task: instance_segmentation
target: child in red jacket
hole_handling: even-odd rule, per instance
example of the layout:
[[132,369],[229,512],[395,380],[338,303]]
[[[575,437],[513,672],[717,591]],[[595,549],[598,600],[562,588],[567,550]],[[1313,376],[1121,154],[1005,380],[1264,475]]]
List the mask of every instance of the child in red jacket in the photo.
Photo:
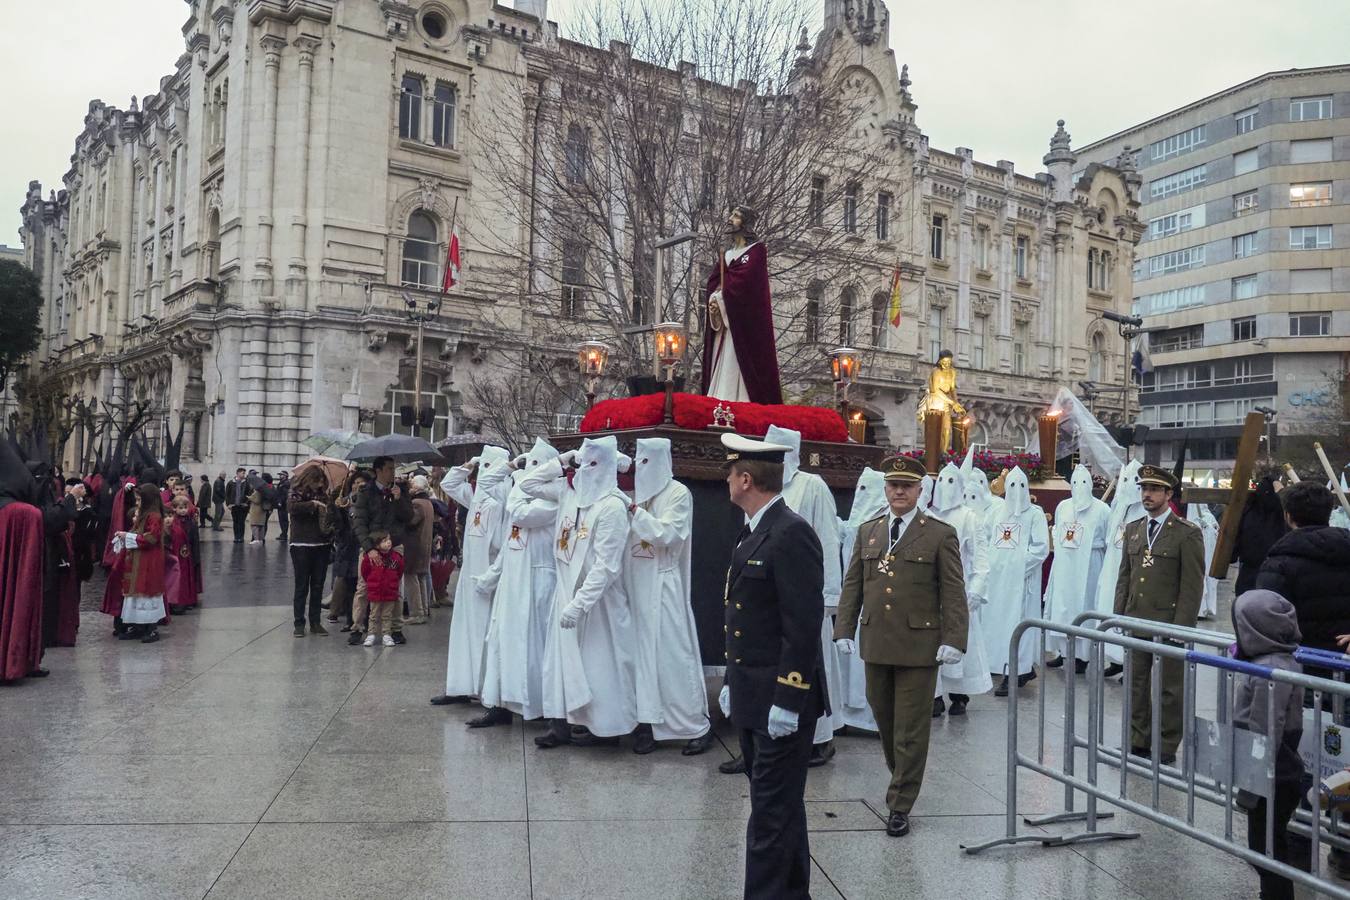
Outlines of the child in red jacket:
[[379,556],[378,560],[372,561],[367,554],[361,557],[360,572],[365,584],[369,610],[369,624],[363,645],[367,647],[374,646],[377,636],[382,635],[382,644],[387,647],[396,646],[390,632],[394,604],[400,602],[400,588],[404,566],[403,557],[392,549],[392,539],[386,532],[374,532],[371,537]]

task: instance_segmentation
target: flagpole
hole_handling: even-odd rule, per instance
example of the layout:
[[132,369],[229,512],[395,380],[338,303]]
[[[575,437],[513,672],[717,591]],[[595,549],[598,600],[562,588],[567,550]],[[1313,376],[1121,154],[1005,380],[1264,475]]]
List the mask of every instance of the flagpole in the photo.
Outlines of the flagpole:
[[[423,358],[424,316],[418,315],[416,319],[416,349],[414,397],[414,415],[413,434],[417,437],[420,433]],[[454,201],[450,226],[447,236],[447,257],[444,264],[447,270],[443,273],[441,290],[436,306],[443,300],[447,292],[450,261],[449,254],[450,247],[454,239],[457,220],[458,196]],[[432,428],[434,437],[434,422]]]

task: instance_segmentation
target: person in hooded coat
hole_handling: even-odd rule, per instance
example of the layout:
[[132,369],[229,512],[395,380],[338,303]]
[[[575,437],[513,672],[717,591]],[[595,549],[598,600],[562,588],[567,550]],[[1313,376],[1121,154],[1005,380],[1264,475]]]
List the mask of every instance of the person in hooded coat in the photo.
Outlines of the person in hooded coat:
[[511,484],[505,505],[505,537],[490,570],[476,577],[470,588],[491,598],[491,614],[484,651],[484,675],[481,701],[487,712],[467,723],[471,729],[511,723],[513,713],[529,721],[543,716],[543,661],[556,572],[551,544],[557,513],[557,502],[532,497],[519,488],[525,476],[540,465],[557,458],[558,451],[541,438],[537,438],[530,452],[512,460]]
[[1209,573],[1217,543],[1219,524],[1207,504],[1195,503],[1187,503],[1184,509],[1184,517],[1198,525],[1201,529],[1205,551],[1204,563],[1205,567],[1205,577],[1199,619],[1213,619],[1217,614],[1218,579],[1210,576]]
[[112,502],[108,546],[104,556],[104,564],[108,571],[100,612],[113,617],[113,636],[120,637],[127,631],[121,616],[123,603],[122,572],[126,561],[124,554],[114,548],[114,540],[118,534],[126,531],[129,526],[132,511],[135,505],[136,477],[130,475],[123,480]]
[[[461,584],[466,589],[458,590],[451,619],[445,693],[431,700],[434,705],[464,702],[481,695],[483,648],[491,616],[492,594],[477,589],[473,578],[490,570],[502,542],[505,513],[505,500],[510,487],[509,452],[503,448],[490,445],[467,463],[448,470],[441,487],[450,499],[467,511]],[[476,473],[476,483],[472,486],[469,481]]]
[[40,667],[43,651],[42,628],[43,568],[43,513],[33,504],[37,499],[37,485],[8,440],[0,437],[0,683],[48,673]]
[[838,711],[842,709],[840,655],[833,642],[834,618],[842,585],[842,567],[838,521],[838,507],[829,488],[820,476],[800,469],[801,433],[771,424],[765,435],[765,442],[791,447],[784,460],[782,496],[788,507],[811,525],[820,540],[824,557],[824,593],[825,611],[821,627],[822,661],[830,694],[829,703],[832,714],[819,716],[815,724],[815,735],[810,766],[815,767],[825,764],[836,754],[831,740],[834,732],[844,724]]
[[1261,479],[1256,488],[1248,497],[1241,516],[1234,547],[1234,559],[1240,564],[1234,587],[1234,595],[1239,595],[1255,587],[1258,572],[1272,546],[1290,530],[1284,518],[1284,510],[1279,498],[1280,484],[1274,476],[1267,475]]
[[[885,478],[880,470],[865,467],[858,478],[848,520],[839,519],[841,542],[841,561],[845,566],[851,558],[859,528],[863,523],[884,513],[888,507],[884,491]],[[839,691],[841,702],[840,718],[844,726],[876,733],[879,729],[866,698],[865,666],[858,654],[841,654],[837,655],[841,683]],[[855,630],[855,643],[859,638],[860,624]]]
[[1004,676],[994,695],[1008,696],[1010,678],[1015,678],[1019,688],[1035,677],[1034,665],[1037,642],[1030,631],[1024,633],[1018,645],[1015,672],[1009,670],[1009,645],[1017,625],[1027,618],[1039,618],[1041,610],[1041,567],[1049,552],[1049,532],[1043,510],[1031,502],[1027,477],[1019,467],[1014,467],[1005,478],[1005,508],[1003,514],[995,519],[989,532],[990,560],[987,592],[988,604],[983,610],[987,659]]
[[[1145,517],[1139,481],[1140,462],[1131,460],[1124,464],[1118,474],[1107,523],[1105,554],[1101,566],[1101,576],[1098,582],[1093,610],[1105,616],[1113,615],[1120,562],[1123,554],[1125,529],[1131,523]],[[1123,672],[1123,652],[1118,646],[1108,645],[1105,651],[1109,663],[1103,677],[1115,677]]]
[[968,612],[967,650],[961,660],[940,665],[934,701],[934,717],[941,715],[945,705],[940,695],[945,692],[951,702],[950,715],[964,715],[971,696],[988,692],[993,686],[990,667],[985,656],[982,609],[986,606],[987,581],[989,572],[989,536],[980,513],[964,504],[964,478],[958,466],[948,462],[939,473],[934,486],[929,516],[950,525],[958,534]]
[[[1072,624],[1075,617],[1092,606],[1106,553],[1110,508],[1102,501],[1093,496],[1091,472],[1079,464],[1070,475],[1071,496],[1056,505],[1052,535],[1054,554],[1045,596],[1045,619],[1064,625]],[[1047,645],[1057,653],[1057,658],[1049,663],[1050,667],[1063,666],[1069,641],[1061,634],[1048,634]],[[1088,659],[1088,644],[1075,640],[1072,653],[1077,672],[1085,673]]]
[[[544,713],[550,720],[549,731],[534,740],[543,750],[575,741],[568,724],[582,726],[589,734],[585,741],[617,742],[618,736],[631,733],[638,724],[632,652],[635,643],[629,601],[621,573],[629,534],[628,499],[617,487],[619,456],[614,436],[583,440],[581,448],[537,466],[518,485],[526,495],[558,503],[559,509],[551,544],[557,570],[544,663]],[[564,472],[575,463],[576,471],[569,485]]]
[[656,741],[686,739],[683,755],[696,755],[708,750],[712,740],[706,690],[691,599],[693,498],[689,488],[674,480],[671,444],[667,438],[638,438],[636,443],[634,503],[623,572],[633,618],[635,637],[635,684],[639,723],[634,751],[642,755],[656,750]]
[[1278,592],[1294,605],[1304,645],[1333,652],[1343,651],[1335,638],[1350,633],[1350,532],[1328,525],[1334,498],[1324,487],[1310,482],[1301,482],[1280,492],[1291,529],[1270,548],[1256,577],[1257,588]]

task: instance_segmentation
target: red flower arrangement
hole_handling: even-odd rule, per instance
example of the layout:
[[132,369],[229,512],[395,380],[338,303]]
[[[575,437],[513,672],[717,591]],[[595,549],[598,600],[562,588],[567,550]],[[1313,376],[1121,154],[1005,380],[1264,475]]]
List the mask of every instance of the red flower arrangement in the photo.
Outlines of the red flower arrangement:
[[[1025,453],[1006,454],[986,450],[974,452],[972,461],[973,467],[982,471],[991,479],[995,478],[1005,469],[1010,470],[1015,467],[1020,467],[1029,477],[1041,467],[1041,459],[1039,454]],[[964,454],[942,453],[939,464],[944,465],[949,462],[960,467],[964,459]],[[901,451],[902,455],[920,459],[925,459],[925,452],[921,449]]]
[[[674,397],[674,422],[680,428],[702,430],[713,423],[713,411],[719,402],[730,409],[735,417],[733,425],[737,433],[762,437],[771,425],[798,430],[806,441],[847,442],[847,427],[837,410],[823,407],[725,402],[699,395],[676,393]],[[660,426],[664,412],[664,393],[600,401],[584,416],[579,428],[581,433]]]

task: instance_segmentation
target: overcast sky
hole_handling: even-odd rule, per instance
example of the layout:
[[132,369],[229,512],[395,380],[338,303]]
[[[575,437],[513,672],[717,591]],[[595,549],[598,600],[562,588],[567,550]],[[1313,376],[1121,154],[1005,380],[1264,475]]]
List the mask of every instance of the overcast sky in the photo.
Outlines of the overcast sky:
[[[898,61],[909,63],[920,126],[936,148],[972,147],[978,160],[1011,159],[1023,173],[1039,171],[1057,118],[1065,118],[1076,147],[1267,71],[1350,62],[1350,2],[1339,0],[1128,0],[1111,4],[1093,0],[975,0],[942,3],[891,0],[891,43]],[[181,27],[189,11],[183,0],[49,0],[0,15],[0,120],[6,125],[0,147],[0,243],[18,247],[18,213],[29,179],[42,180],[44,192],[60,185],[90,98],[124,107],[131,96],[153,92],[184,49]],[[564,18],[566,0],[553,0],[549,18]]]

